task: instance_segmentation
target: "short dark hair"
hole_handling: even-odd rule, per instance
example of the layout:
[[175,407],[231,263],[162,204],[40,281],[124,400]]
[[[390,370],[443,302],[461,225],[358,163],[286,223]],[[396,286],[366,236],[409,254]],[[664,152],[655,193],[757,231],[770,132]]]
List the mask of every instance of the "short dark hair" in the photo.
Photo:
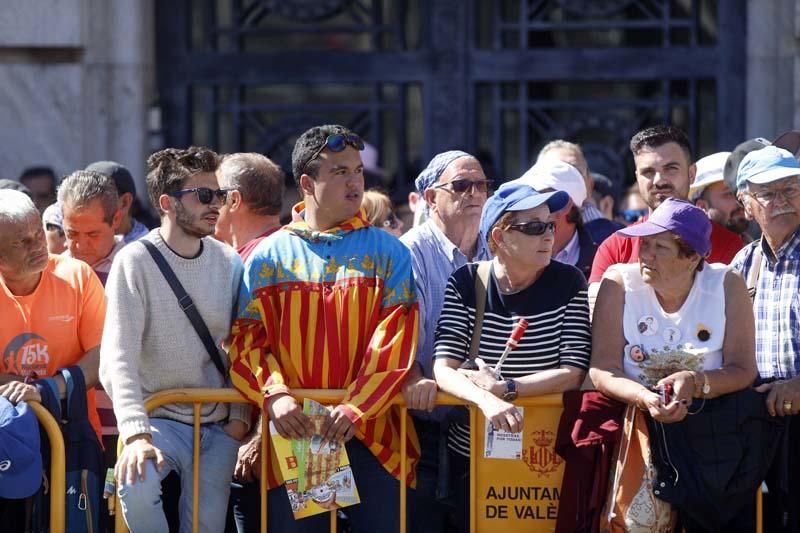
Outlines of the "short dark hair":
[[304,132],[298,139],[295,144],[292,153],[292,170],[294,179],[298,187],[300,186],[300,178],[304,173],[316,179],[320,164],[318,159],[309,160],[323,146],[330,135],[343,134],[352,134],[353,132],[344,126],[338,125],[322,125],[313,127]]
[[632,137],[630,143],[630,150],[635,157],[644,148],[657,148],[671,142],[678,144],[684,151],[686,155],[688,163],[692,164],[692,150],[687,136],[683,130],[670,125],[658,125],[641,130]]
[[36,166],[30,167],[24,169],[19,178],[18,181],[24,184],[24,180],[39,176],[47,176],[52,183],[53,190],[55,191],[57,184],[57,178],[53,168],[46,166]]
[[567,222],[575,225],[580,228],[583,227],[581,210],[578,206],[573,203],[567,215],[566,220]]
[[171,194],[183,188],[185,180],[192,175],[204,172],[216,172],[220,159],[217,153],[205,147],[192,146],[185,149],[167,148],[154,153],[147,159],[148,171],[146,179],[149,199],[163,216],[163,212],[159,205],[159,197],[164,194]]
[[285,184],[285,174],[278,165],[263,155],[256,153],[237,153],[224,156],[219,166],[218,172],[220,187],[238,190],[241,194],[244,202],[253,214],[260,216],[275,216],[280,214]]

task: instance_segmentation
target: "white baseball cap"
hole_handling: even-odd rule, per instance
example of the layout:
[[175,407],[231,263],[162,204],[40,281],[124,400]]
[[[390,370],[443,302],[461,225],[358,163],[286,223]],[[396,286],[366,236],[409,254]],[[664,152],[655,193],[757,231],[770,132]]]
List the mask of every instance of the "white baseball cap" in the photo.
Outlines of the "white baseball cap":
[[723,151],[706,156],[696,161],[696,172],[695,179],[689,190],[689,199],[693,202],[699,198],[705,188],[711,184],[724,181],[724,169],[727,159],[731,152]]
[[547,158],[538,162],[521,176],[517,181],[528,185],[541,192],[549,189],[566,192],[574,204],[580,208],[587,196],[586,186],[582,175],[574,166],[556,159]]

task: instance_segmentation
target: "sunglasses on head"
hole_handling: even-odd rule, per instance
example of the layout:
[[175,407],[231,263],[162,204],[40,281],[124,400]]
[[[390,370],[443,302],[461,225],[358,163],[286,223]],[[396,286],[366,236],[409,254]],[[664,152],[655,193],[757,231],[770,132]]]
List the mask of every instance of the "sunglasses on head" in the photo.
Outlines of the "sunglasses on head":
[[177,198],[181,198],[183,195],[194,192],[197,193],[197,198],[201,204],[211,204],[215,198],[219,199],[223,204],[226,201],[228,192],[230,192],[226,189],[219,189],[213,190],[206,187],[199,187],[197,188],[191,188],[179,190],[172,193],[170,195]]
[[465,193],[471,189],[475,192],[479,192],[484,193],[488,191],[492,183],[492,180],[475,180],[475,181],[467,179],[456,179],[445,183],[441,183],[434,186],[436,189],[449,187],[453,192],[461,194]]
[[537,236],[542,235],[546,232],[553,233],[555,228],[555,223],[551,221],[547,222],[533,221],[509,225],[509,229],[515,230],[530,236]]
[[338,134],[333,134],[328,136],[325,141],[313,154],[307,161],[304,166],[304,169],[321,154],[324,149],[327,148],[332,152],[343,152],[348,144],[359,151],[364,150],[365,146],[363,140],[357,135],[350,133],[342,133]]

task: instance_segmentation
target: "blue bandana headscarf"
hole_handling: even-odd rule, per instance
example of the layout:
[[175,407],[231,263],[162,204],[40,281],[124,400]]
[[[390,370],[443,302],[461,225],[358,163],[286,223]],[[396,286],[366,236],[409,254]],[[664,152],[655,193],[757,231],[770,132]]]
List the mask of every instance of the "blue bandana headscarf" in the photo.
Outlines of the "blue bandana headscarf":
[[462,157],[474,157],[465,152],[456,150],[449,151],[437,154],[415,180],[415,184],[417,189],[420,194],[424,194],[425,190],[433,185],[439,178],[451,162]]

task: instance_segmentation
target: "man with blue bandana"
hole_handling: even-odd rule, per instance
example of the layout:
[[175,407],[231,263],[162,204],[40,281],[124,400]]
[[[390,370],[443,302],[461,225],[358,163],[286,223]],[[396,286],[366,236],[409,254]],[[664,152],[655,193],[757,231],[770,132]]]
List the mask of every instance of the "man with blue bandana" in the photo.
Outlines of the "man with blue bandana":
[[490,183],[477,159],[466,152],[454,150],[437,154],[417,178],[415,184],[422,199],[427,204],[428,216],[426,222],[403,235],[400,239],[411,251],[413,269],[421,316],[421,323],[416,363],[409,373],[403,391],[406,403],[410,407],[422,450],[422,455],[417,467],[417,490],[409,497],[409,531],[442,531],[446,508],[438,500],[437,486],[446,487],[447,479],[439,479],[441,463],[439,451],[442,428],[441,420],[445,413],[442,408],[432,413],[438,388],[432,378],[432,362],[435,327],[443,306],[445,289],[449,276],[458,268],[469,262],[488,259],[490,255],[478,231],[482,208],[488,197]]

